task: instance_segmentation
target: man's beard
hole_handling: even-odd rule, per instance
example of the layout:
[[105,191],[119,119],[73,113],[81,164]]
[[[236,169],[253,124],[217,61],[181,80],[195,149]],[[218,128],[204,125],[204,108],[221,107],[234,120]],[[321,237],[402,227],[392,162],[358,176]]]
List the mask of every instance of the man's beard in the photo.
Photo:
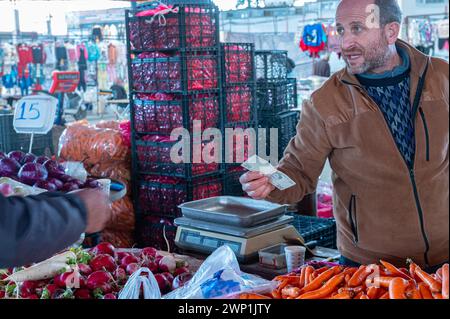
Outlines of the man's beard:
[[[347,50],[349,52],[354,52],[356,51],[361,52],[365,62],[361,65],[353,68],[345,58],[345,62],[350,73],[355,74],[369,73],[376,69],[380,68],[386,65],[389,59],[389,47],[384,39],[382,37],[379,42],[374,42],[373,45],[365,49],[357,47]],[[347,52],[343,52],[344,56]]]

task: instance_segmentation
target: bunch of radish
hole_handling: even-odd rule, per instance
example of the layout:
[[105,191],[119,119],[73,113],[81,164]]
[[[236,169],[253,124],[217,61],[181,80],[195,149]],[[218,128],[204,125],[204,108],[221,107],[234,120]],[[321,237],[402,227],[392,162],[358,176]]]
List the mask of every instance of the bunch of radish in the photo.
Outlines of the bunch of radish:
[[88,251],[75,249],[57,256],[74,256],[74,258],[68,258],[66,264],[60,262],[61,257],[57,257],[59,264],[54,263],[55,258],[22,270],[12,269],[0,270],[0,298],[47,299],[117,299],[120,291],[133,273],[142,267],[149,268],[156,277],[162,295],[182,286],[193,277],[185,262],[177,260],[170,254],[161,254],[155,249],[150,247],[139,250],[135,253],[127,252],[119,252],[109,243],[101,243]]

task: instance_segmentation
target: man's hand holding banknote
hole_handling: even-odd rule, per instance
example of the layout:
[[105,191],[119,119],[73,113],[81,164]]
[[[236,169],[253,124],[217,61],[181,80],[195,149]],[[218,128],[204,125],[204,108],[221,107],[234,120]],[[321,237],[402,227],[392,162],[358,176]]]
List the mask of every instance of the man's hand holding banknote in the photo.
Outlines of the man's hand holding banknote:
[[279,171],[267,161],[255,155],[254,155],[241,165],[250,171],[240,177],[240,181],[243,186],[243,190],[251,197],[258,200],[266,199],[271,192],[277,188],[280,190],[285,190],[295,185],[295,182],[285,174]]

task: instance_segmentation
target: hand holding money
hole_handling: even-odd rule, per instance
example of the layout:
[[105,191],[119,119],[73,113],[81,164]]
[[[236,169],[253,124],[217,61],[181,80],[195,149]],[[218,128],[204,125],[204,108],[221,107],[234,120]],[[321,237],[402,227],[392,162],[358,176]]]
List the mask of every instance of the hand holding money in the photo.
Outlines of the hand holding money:
[[267,161],[255,155],[248,159],[242,166],[250,171],[241,177],[240,181],[243,186],[243,190],[251,197],[255,199],[264,199],[276,188],[283,190],[287,189],[295,185],[295,182],[285,174],[279,171]]

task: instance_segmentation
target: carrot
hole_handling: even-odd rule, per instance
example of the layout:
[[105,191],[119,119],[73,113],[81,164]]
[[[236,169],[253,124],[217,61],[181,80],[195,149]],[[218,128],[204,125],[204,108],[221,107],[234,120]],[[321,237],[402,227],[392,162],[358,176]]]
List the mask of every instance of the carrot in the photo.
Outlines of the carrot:
[[409,272],[411,277],[418,283],[422,282],[422,281],[417,275],[415,271],[418,266],[410,259],[409,260],[408,258],[407,263],[409,263]]
[[420,279],[428,285],[432,293],[433,292],[441,292],[443,286],[430,275],[425,272],[418,266],[417,266],[415,270],[415,272]]
[[289,284],[289,280],[283,280],[277,288],[279,292],[280,291],[284,288]]
[[348,291],[345,291],[340,293],[333,295],[335,296],[333,296],[328,299],[352,299],[354,294],[352,292]]
[[393,278],[389,285],[389,298],[392,299],[407,299],[405,293],[406,288],[408,284],[408,282],[402,278],[396,277],[397,278]]
[[407,275],[406,275],[396,267],[390,263],[382,260],[380,260],[380,263],[390,272],[395,276],[400,277],[404,279],[409,280],[414,279]]
[[312,281],[301,290],[301,294],[311,291],[319,289],[320,287],[334,275],[335,275],[338,268],[339,267],[333,267],[318,276],[317,278]]
[[314,272],[310,274],[309,279],[309,283],[313,282],[316,277],[316,275],[315,270]]
[[299,281],[299,288],[303,288],[305,285],[305,277],[306,267],[302,267]]
[[423,299],[419,288],[414,285],[416,284],[412,284],[407,288],[405,293],[407,298],[410,299]]
[[326,297],[330,295],[344,280],[345,275],[343,274],[338,274],[340,275],[336,275],[327,281],[327,283],[319,289],[317,290],[308,292],[299,296],[297,299],[321,299]]
[[350,287],[355,287],[361,285],[369,275],[371,272],[371,270],[368,270],[367,266],[360,266],[360,267],[353,275],[349,281],[348,284]]
[[284,275],[282,276],[278,276],[273,279],[273,281],[282,281],[286,280],[293,281],[298,280],[298,276],[294,276]]
[[368,295],[369,299],[377,299],[377,298],[379,294],[380,288],[378,288],[373,286],[369,288],[368,287],[367,293],[367,297]]
[[276,288],[272,293],[271,292],[273,299],[282,299],[282,297],[280,293]]
[[296,287],[285,287],[282,291],[282,295],[288,296],[290,297],[297,298],[300,294],[300,288]]
[[241,295],[240,293],[239,299],[272,299],[266,296],[254,293],[242,293]]
[[396,278],[392,277],[380,277],[382,276],[373,278],[373,283],[370,278],[366,280],[366,286],[370,287],[371,286],[380,287],[389,288],[390,282],[394,279]]
[[370,299],[366,294],[362,294],[360,298],[358,299]]
[[436,275],[442,282],[442,275],[443,267],[442,267],[438,269],[436,273]]
[[447,262],[442,268],[442,294],[443,298],[448,299],[449,299],[449,265]]
[[389,292],[387,292],[382,295],[381,296],[379,299],[389,299]]
[[354,275],[354,273],[359,269],[355,267],[349,267],[351,268],[346,268],[343,270],[341,271],[344,273],[347,275],[347,274],[351,276],[350,277]]
[[443,299],[443,295],[441,293],[437,292],[434,292],[436,293],[432,293],[434,299]]
[[434,299],[431,292],[428,287],[425,283],[422,282],[418,284],[419,289],[422,297],[422,299]]
[[339,288],[338,291],[338,293],[342,293],[346,291],[349,292],[351,292],[355,295],[363,291],[363,287],[361,286],[353,288],[347,287]]
[[344,278],[346,286],[348,286],[348,283],[351,278],[352,277],[348,274],[346,274]]
[[316,270],[316,274],[320,275],[321,274],[330,268],[326,267],[323,267],[321,268],[320,268]]
[[310,280],[310,275],[314,272],[314,268],[311,266],[307,266],[305,270],[305,282],[304,284],[305,286],[309,284]]
[[360,299],[361,297],[364,293],[362,290],[361,292],[360,292],[356,294],[355,295],[353,299]]

